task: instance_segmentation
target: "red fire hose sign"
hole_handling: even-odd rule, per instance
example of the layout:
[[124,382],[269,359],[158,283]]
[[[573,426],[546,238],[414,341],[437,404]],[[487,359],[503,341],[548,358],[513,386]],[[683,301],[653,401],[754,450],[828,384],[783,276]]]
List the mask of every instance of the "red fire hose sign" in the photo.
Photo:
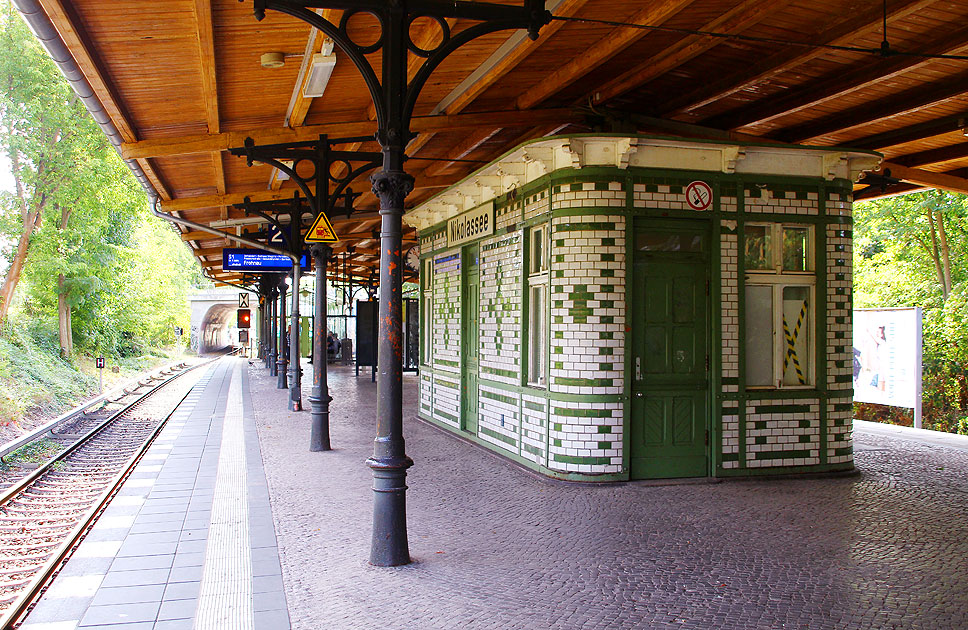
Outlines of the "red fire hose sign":
[[712,206],[713,194],[711,187],[706,182],[700,181],[693,181],[686,187],[685,192],[686,200],[689,207],[694,210],[700,211],[707,210]]

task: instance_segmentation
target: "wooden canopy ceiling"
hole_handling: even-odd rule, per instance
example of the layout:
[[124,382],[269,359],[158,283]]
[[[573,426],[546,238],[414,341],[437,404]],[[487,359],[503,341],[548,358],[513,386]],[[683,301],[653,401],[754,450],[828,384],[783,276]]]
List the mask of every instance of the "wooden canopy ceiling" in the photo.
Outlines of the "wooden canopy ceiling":
[[[700,138],[770,141],[874,149],[885,154],[891,174],[876,187],[857,186],[858,199],[930,186],[968,192],[968,60],[956,57],[968,54],[968,0],[887,0],[830,0],[546,0],[555,18],[533,42],[522,32],[500,32],[474,41],[444,61],[424,88],[416,108],[407,170],[416,177],[416,188],[406,201],[410,208],[523,141],[547,135],[594,130],[653,133]],[[227,152],[250,136],[260,143],[367,135],[376,131],[374,109],[359,73],[341,51],[326,91],[320,98],[303,98],[300,88],[309,58],[323,47],[324,38],[296,19],[270,11],[262,22],[254,20],[251,2],[234,0],[38,0],[123,136],[122,157],[138,161],[161,200],[161,210],[238,235],[256,231],[258,220],[231,206],[247,196],[256,201],[290,197],[294,188],[266,166],[251,166]],[[366,180],[353,183],[360,196],[351,215],[331,217],[339,235],[339,273],[365,279],[378,264],[377,201]],[[181,235],[213,277],[236,282],[240,276],[220,270],[221,249],[234,243],[204,232],[186,231]],[[413,42],[431,49],[441,36],[437,24],[421,19],[410,28]],[[356,42],[375,39],[379,26],[365,15],[356,15],[348,27]],[[268,52],[283,52],[286,62],[282,68],[262,68],[259,57]],[[345,146],[352,150],[378,151],[375,141]],[[888,54],[870,52],[882,48],[886,18]],[[449,21],[453,33],[468,25],[459,20]],[[416,241],[412,230],[404,235],[404,248]],[[338,21],[340,11],[319,10],[325,16]]]

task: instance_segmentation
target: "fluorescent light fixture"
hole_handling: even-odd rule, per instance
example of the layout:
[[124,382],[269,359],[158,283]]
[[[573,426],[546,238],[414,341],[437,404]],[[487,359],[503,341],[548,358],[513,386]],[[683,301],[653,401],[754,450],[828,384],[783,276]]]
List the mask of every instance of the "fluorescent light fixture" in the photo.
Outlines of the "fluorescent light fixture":
[[336,54],[328,54],[318,53],[313,55],[307,78],[303,87],[302,93],[305,98],[316,98],[322,96],[329,81],[336,63]]
[[[289,180],[290,178],[289,174],[283,171],[278,169],[274,169],[274,175],[276,180],[283,181]],[[294,163],[290,160],[280,160],[280,162],[286,166],[291,169]]]

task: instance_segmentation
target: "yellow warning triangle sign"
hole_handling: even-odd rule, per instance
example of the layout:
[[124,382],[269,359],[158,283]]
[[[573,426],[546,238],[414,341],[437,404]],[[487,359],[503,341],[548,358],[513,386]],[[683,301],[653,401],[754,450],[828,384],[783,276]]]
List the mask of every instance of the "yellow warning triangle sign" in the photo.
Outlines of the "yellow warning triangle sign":
[[325,242],[332,243],[340,241],[333,227],[325,213],[321,212],[317,217],[308,232],[304,240],[307,242]]

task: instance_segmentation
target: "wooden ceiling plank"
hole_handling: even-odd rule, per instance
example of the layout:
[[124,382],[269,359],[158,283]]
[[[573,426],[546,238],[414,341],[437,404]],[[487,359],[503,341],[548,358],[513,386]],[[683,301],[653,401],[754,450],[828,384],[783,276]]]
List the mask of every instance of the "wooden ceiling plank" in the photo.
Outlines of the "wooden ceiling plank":
[[[517,109],[528,109],[546,100],[593,71],[633,44],[650,33],[650,30],[620,26],[586,49],[575,51],[577,55],[518,97],[516,104]],[[626,21],[633,24],[659,26],[692,3],[692,0],[662,0],[643,9]]]
[[962,113],[943,117],[849,141],[847,144],[852,147],[866,149],[877,149],[914,142],[964,129],[968,120],[968,111]]
[[865,103],[822,118],[779,130],[768,135],[773,139],[794,143],[803,142],[820,136],[843,131],[874,121],[890,118],[965,95],[965,86],[968,82],[968,70],[936,82],[914,87],[887,98],[882,98],[873,103]]
[[[459,113],[493,85],[502,79],[562,28],[567,24],[563,21],[553,21],[541,28],[537,41],[526,38],[491,68],[481,76],[472,81],[462,93],[446,105],[443,111],[450,115]],[[584,7],[588,0],[565,0],[553,10],[556,17],[574,17]]]
[[[161,157],[219,151],[243,146],[246,137],[252,137],[257,144],[287,143],[314,139],[322,134],[334,136],[357,136],[373,134],[377,128],[373,120],[356,121],[305,126],[293,129],[279,127],[261,128],[212,134],[200,134],[167,138],[160,138],[121,144],[122,158],[131,159]],[[583,118],[581,114],[569,108],[550,108],[522,112],[514,110],[447,115],[417,116],[412,119],[411,130],[418,133],[447,130],[465,130],[487,125],[498,127],[523,126],[559,122],[582,122]]]
[[936,148],[892,158],[890,162],[909,167],[918,167],[939,164],[968,157],[968,141],[957,144]]
[[94,55],[86,34],[75,25],[72,13],[66,11],[61,0],[38,0],[67,47],[113,123],[118,130],[124,142],[136,142],[138,136],[132,125],[119,97],[104,68]]
[[214,36],[212,16],[212,9],[210,0],[193,0],[192,6],[196,22],[196,29],[195,36],[199,54],[200,64],[200,75],[202,83],[205,113],[209,133],[217,134],[221,131],[220,126],[218,95],[218,85],[216,75],[216,60],[214,46]]
[[137,159],[136,161],[142,170],[163,203],[172,199],[171,195],[167,187],[163,182],[148,159]]
[[[723,42],[723,38],[704,35],[690,35],[683,38],[657,55],[640,63],[601,86],[590,90],[596,103],[602,103],[630,91],[698,56]],[[766,17],[786,7],[793,0],[745,0],[745,1],[700,27],[699,30],[738,34],[756,25]]]
[[[815,79],[795,89],[782,94],[766,97],[760,105],[747,106],[704,120],[701,124],[716,128],[736,130],[743,127],[801,111],[814,105],[828,101],[875,83],[884,81],[934,62],[929,58],[913,56],[901,56],[863,61],[850,69],[839,69],[829,75]],[[943,40],[935,42],[919,54],[927,55],[957,54],[965,50],[968,27],[957,30]]]
[[937,173],[909,167],[890,162],[883,162],[875,172],[882,173],[890,172],[890,177],[906,182],[939,189],[961,194],[968,194],[968,179],[943,173]]
[[[693,91],[666,101],[657,112],[669,116],[674,116],[689,112],[730,96],[808,62],[826,53],[820,46],[829,45],[851,45],[860,37],[882,28],[884,15],[879,2],[860,13],[845,12],[846,19],[830,27],[811,39],[819,47],[813,48],[790,47],[770,56],[758,63],[742,67],[739,71],[724,74],[721,78],[706,82]],[[890,24],[935,3],[935,0],[897,0],[889,4],[887,18]]]
[[438,176],[442,174],[453,165],[458,162],[455,161],[463,158],[475,150],[500,131],[502,129],[495,129],[484,128],[473,132],[449,151],[448,152],[448,159],[440,162],[433,163],[424,170],[424,174],[431,177]]

